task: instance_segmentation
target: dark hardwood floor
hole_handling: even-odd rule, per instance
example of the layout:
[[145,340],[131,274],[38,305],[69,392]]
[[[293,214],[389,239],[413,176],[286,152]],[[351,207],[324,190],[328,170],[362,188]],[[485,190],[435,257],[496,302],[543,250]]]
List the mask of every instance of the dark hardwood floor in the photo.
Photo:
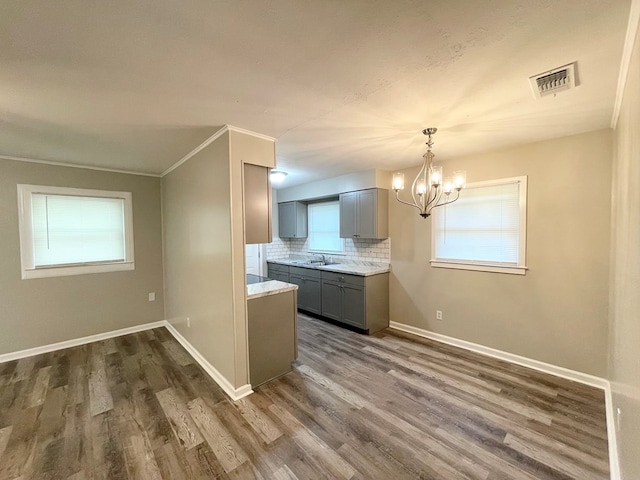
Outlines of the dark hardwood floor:
[[299,358],[294,371],[260,388],[241,401],[231,402],[165,329],[158,329],[11,362],[0,364],[0,479],[306,479],[580,479],[608,479],[608,455],[603,391],[388,329],[369,338],[302,315],[299,322]]

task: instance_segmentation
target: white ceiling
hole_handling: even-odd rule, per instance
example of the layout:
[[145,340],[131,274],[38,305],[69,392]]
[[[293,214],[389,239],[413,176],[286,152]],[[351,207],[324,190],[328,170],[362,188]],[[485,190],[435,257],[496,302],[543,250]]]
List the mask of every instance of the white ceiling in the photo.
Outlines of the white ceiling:
[[[384,0],[183,0],[179,1],[135,0],[19,0],[0,5],[0,155],[160,174],[226,123],[277,138],[278,168],[289,172],[285,186],[371,168],[393,169],[419,164],[424,147],[423,127],[438,126],[434,150],[439,159],[604,128],[610,126],[630,0]],[[555,97],[534,100],[527,77],[577,60],[580,86]]]

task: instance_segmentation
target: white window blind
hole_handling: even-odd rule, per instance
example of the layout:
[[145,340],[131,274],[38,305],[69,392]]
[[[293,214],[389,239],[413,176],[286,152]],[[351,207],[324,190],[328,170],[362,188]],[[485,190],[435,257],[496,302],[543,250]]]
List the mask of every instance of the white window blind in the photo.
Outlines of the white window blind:
[[40,194],[32,194],[32,201],[34,267],[97,262],[116,262],[125,260],[125,238],[124,199],[114,198],[83,197]]
[[122,192],[30,185],[18,185],[20,239],[22,274],[23,279],[83,274],[135,269],[134,260],[132,197],[131,192]]
[[472,184],[462,191],[459,200],[435,211],[433,222],[433,253],[432,262],[441,262],[433,266],[447,266],[442,263],[481,265],[499,267],[517,267],[524,268],[524,260],[526,233],[526,176],[517,178]]
[[331,201],[329,202],[312,203],[308,205],[308,226],[309,250],[313,251],[331,253],[342,253],[344,250],[344,240],[339,236],[340,228],[340,222],[339,201]]

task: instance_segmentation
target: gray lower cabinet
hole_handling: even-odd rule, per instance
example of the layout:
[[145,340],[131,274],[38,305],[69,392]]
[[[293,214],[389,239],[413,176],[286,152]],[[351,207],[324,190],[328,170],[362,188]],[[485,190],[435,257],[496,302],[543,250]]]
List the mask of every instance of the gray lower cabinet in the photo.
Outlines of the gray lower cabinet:
[[307,268],[282,265],[268,262],[269,278],[275,279],[298,285],[297,296],[297,307],[302,310],[322,316],[332,320],[356,327],[369,333],[374,333],[389,326],[389,274],[385,273],[371,276],[363,276],[323,271]]
[[289,267],[285,265],[276,264],[268,262],[268,273],[267,275],[269,279],[278,280],[284,282],[289,283]]
[[389,326],[388,273],[364,277],[365,276],[342,274],[322,271],[322,316],[365,330],[369,333],[374,333]]
[[316,314],[321,314],[321,272],[317,270],[295,267],[290,267],[289,272],[289,283],[298,285],[298,308]]

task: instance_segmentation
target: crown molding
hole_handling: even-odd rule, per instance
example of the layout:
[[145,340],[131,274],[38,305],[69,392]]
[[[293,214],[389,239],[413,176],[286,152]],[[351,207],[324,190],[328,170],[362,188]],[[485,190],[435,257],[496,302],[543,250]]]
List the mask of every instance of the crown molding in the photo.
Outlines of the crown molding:
[[623,50],[619,72],[614,108],[611,123],[611,128],[615,129],[617,125],[627,80],[630,63],[636,37],[640,20],[640,0],[632,0]]
[[51,161],[21,157],[2,155],[0,155],[0,160],[18,161],[21,162],[41,164],[54,166],[74,168],[91,170],[123,174],[145,176],[158,178],[162,175],[141,172],[118,169],[72,164],[61,162]]
[[209,145],[224,134],[231,131],[248,135],[273,142],[275,142],[275,138],[240,128],[229,125],[225,125],[212,135],[191,151],[162,173],[159,177],[163,177],[183,164]]
[[269,136],[248,130],[237,127],[236,127],[229,125],[225,125],[229,131],[232,131],[248,135],[265,140],[273,142],[277,140],[273,137]]
[[195,148],[184,156],[174,164],[163,172],[160,176],[163,177],[183,164],[221,136],[228,131],[227,125],[225,125],[208,138]]

